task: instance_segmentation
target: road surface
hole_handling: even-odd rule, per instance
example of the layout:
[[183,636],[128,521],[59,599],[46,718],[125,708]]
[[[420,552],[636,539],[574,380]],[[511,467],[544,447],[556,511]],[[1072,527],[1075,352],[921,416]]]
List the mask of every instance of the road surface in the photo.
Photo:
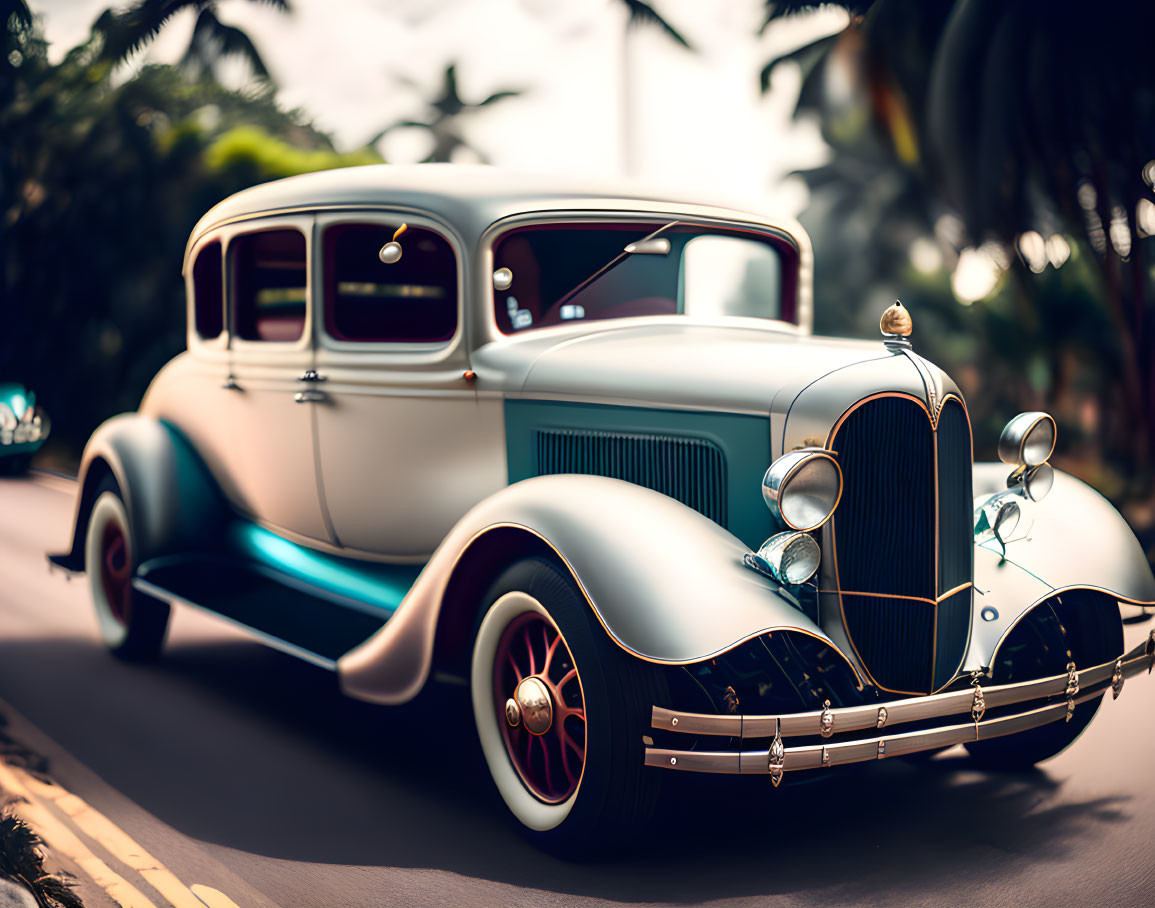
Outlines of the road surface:
[[[496,905],[581,905],[619,903],[831,904],[1151,905],[1155,895],[1155,677],[1133,677],[1117,702],[1107,701],[1088,731],[1072,748],[1033,773],[1001,776],[978,773],[954,750],[921,768],[893,759],[820,784],[797,784],[790,776],[777,791],[764,779],[668,779],[665,814],[635,853],[595,864],[566,863],[541,854],[520,839],[488,779],[472,727],[466,690],[442,687],[407,707],[388,709],[356,703],[339,696],[333,675],[249,641],[222,622],[188,610],[176,612],[164,660],[149,668],[120,664],[101,649],[84,579],[49,573],[44,555],[65,543],[76,486],[58,477],[35,473],[0,481],[0,707],[10,735],[45,758],[50,777],[115,823],[183,882],[211,887],[241,906]],[[1149,624],[1127,628],[1128,647],[1145,637]],[[137,878],[139,889],[159,906],[166,901]],[[91,904],[114,904],[98,888]]]

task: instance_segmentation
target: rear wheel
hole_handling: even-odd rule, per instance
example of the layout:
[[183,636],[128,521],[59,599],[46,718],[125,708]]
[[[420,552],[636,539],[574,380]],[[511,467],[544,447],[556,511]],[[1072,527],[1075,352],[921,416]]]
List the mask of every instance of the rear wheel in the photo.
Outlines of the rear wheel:
[[131,526],[126,509],[115,483],[109,480],[100,487],[90,515],[85,545],[85,565],[102,639],[112,654],[129,661],[148,661],[157,658],[163,644],[171,608],[167,604],[133,588],[132,583],[136,566]]
[[658,667],[628,655],[608,638],[570,576],[552,562],[529,558],[508,568],[490,589],[476,638],[471,673],[473,708],[481,746],[498,791],[512,813],[536,843],[567,857],[599,852],[625,841],[646,822],[656,805],[661,774],[644,768],[642,737],[649,725],[651,706],[667,701],[665,678]]

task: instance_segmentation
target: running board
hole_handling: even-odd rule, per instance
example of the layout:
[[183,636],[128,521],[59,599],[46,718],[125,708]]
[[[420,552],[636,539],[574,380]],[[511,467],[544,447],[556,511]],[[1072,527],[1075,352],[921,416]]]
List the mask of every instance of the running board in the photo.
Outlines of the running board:
[[339,658],[377,632],[390,617],[391,611],[314,587],[262,565],[227,556],[200,554],[156,558],[141,565],[132,584],[137,590],[172,604],[191,606],[225,618],[267,645],[333,671]]

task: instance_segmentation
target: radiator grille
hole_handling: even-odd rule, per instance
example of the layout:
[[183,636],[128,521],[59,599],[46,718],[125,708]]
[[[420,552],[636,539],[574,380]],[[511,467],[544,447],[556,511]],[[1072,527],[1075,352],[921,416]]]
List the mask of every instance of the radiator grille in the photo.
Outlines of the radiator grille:
[[896,692],[927,693],[948,683],[962,659],[969,631],[971,594],[969,586],[938,602],[940,596],[972,580],[971,475],[971,445],[969,425],[962,403],[951,397],[943,408],[936,433],[924,407],[911,397],[885,396],[862,404],[844,420],[832,442],[844,475],[844,495],[831,525],[845,628],[868,671],[881,687]]
[[726,526],[726,467],[724,454],[718,446],[708,440],[672,436],[557,429],[538,429],[533,433],[537,475],[570,473],[591,474],[620,479],[646,487],[676,499],[720,524]]

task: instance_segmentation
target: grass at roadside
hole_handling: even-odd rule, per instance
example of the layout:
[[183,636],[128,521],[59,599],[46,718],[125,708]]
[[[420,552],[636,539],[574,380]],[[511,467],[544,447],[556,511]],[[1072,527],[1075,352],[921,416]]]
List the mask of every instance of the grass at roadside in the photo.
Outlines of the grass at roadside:
[[43,843],[27,823],[12,814],[8,806],[0,812],[0,878],[7,879],[26,889],[42,908],[84,908],[81,899],[73,892],[69,883],[59,877],[48,873],[44,868],[42,852]]

